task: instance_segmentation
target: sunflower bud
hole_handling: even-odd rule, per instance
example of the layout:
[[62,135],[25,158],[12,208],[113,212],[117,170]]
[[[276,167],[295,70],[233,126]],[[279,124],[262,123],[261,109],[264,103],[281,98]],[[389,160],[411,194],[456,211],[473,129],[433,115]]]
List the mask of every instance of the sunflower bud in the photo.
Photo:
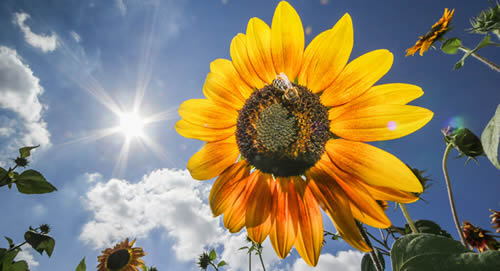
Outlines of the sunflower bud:
[[500,212],[490,209],[489,209],[493,214],[490,215],[491,219],[492,218],[491,223],[493,226],[491,227],[495,228],[497,233],[499,233],[500,231]]
[[389,206],[387,201],[383,200],[376,200],[376,201],[381,208],[385,211],[387,210]]
[[475,157],[479,156],[484,155],[484,151],[480,140],[473,132],[466,128],[453,128],[449,126],[441,130],[444,136],[445,142],[454,146],[460,154],[459,158],[460,157],[467,156],[468,160],[471,159],[477,160]]
[[29,162],[26,158],[18,157],[14,160],[14,161],[17,166],[22,167],[26,167],[29,163]]
[[500,39],[500,4],[496,3],[494,7],[484,10],[476,17],[471,19],[470,21],[472,28],[468,30],[472,33],[486,34],[490,32],[494,33]]
[[414,168],[407,164],[406,164],[417,178],[421,184],[423,188],[423,192],[421,193],[413,193],[417,196],[419,196],[422,194],[431,186],[430,181],[432,181],[433,180],[428,177],[430,176],[423,176],[423,175],[425,172],[425,170],[419,170],[418,168]]
[[208,253],[204,252],[199,256],[199,258],[198,263],[197,263],[199,267],[203,270],[207,270],[208,267],[211,261],[211,260]]
[[41,224],[39,228],[41,233],[46,234],[48,234],[50,231],[50,226],[47,224]]
[[496,250],[499,246],[498,242],[490,234],[489,236],[489,231],[484,230],[471,224],[469,221],[463,222],[462,230],[466,241],[472,248],[476,248],[479,252],[483,252],[487,249],[492,250]]

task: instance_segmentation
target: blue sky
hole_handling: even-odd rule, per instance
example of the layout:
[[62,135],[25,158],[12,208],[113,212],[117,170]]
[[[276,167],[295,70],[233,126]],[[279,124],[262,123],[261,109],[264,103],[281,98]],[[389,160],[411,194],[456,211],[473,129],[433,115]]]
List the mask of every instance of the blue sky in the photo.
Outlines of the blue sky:
[[[102,249],[126,237],[135,238],[148,254],[145,261],[161,270],[196,270],[195,257],[208,247],[216,249],[233,270],[247,270],[246,254],[236,249],[245,245],[244,232],[231,235],[221,226],[220,218],[212,218],[207,202],[211,182],[194,181],[185,170],[186,161],[203,145],[200,141],[183,138],[174,131],[174,124],[179,118],[176,109],[183,100],[202,97],[202,87],[211,62],[217,58],[229,58],[229,45],[235,34],[246,31],[246,24],[251,17],[258,17],[270,24],[277,1],[253,1],[219,0],[201,1],[109,0],[27,1],[5,0],[0,3],[0,156],[0,165],[7,167],[21,145],[42,144],[33,155],[31,168],[41,171],[59,191],[45,195],[24,195],[2,188],[0,202],[4,207],[0,233],[20,242],[27,226],[49,223],[57,243],[51,259],[27,251],[23,256],[31,261],[31,270],[73,270],[83,256],[90,268],[97,265],[96,257]],[[395,140],[375,143],[412,166],[422,169],[435,181],[423,197],[426,201],[407,206],[414,219],[433,219],[458,239],[451,217],[441,167],[444,144],[440,129],[451,123],[461,123],[479,135],[493,114],[500,100],[499,75],[471,57],[459,71],[451,70],[459,56],[447,55],[432,49],[422,56],[405,57],[405,51],[440,18],[445,8],[455,8],[454,29],[447,37],[459,36],[466,46],[474,47],[482,37],[465,33],[470,18],[489,5],[489,1],[398,1],[299,0],[290,2],[300,15],[304,26],[311,29],[306,44],[316,35],[329,28],[347,11],[352,17],[354,29],[354,46],[351,59],[371,50],[386,48],[394,54],[394,65],[378,83],[400,82],[420,85],[426,94],[413,103],[436,112],[430,123],[414,134]],[[464,164],[465,159],[450,159],[449,168],[460,219],[490,230],[488,208],[499,209],[500,173],[482,156],[478,163]],[[135,103],[139,105],[141,116],[154,116],[154,121],[143,127],[148,140],[131,140],[127,158],[120,156],[126,139],[120,132],[98,139],[99,132],[119,125],[119,118],[113,111],[132,112]],[[328,241],[316,270],[357,270],[362,255],[342,241]],[[266,240],[264,258],[270,270],[308,270],[295,251],[284,261],[278,261],[270,244]],[[485,48],[479,53],[499,64],[500,56],[493,48]],[[389,209],[388,213],[395,226],[404,224],[401,212]],[[330,221],[325,221],[326,229],[334,231]]]

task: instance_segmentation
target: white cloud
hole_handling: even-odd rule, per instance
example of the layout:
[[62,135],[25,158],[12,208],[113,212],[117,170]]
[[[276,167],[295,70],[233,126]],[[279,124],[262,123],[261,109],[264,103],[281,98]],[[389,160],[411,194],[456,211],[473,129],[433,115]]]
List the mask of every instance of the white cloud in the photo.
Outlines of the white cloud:
[[124,0],[115,0],[117,6],[120,11],[120,12],[123,16],[126,15],[127,11],[127,7],[125,3],[124,4]]
[[291,270],[296,271],[308,271],[306,270],[323,271],[337,270],[348,271],[359,271],[361,267],[361,261],[364,254],[358,251],[349,250],[347,251],[339,251],[336,256],[328,253],[320,255],[320,258],[317,266],[313,268],[309,266],[301,259],[297,259],[293,266]]
[[32,270],[36,270],[33,268],[39,266],[39,262],[35,260],[33,254],[31,254],[30,250],[32,250],[31,246],[27,244],[26,244],[21,247],[22,250],[21,250],[17,255],[15,259],[16,261],[20,261],[22,260],[26,261],[31,271]]
[[50,35],[40,34],[36,34],[32,32],[30,27],[25,24],[25,21],[30,18],[29,14],[23,12],[19,13],[15,12],[13,23],[20,27],[21,31],[24,33],[25,41],[32,46],[40,49],[44,52],[51,52],[55,50],[57,46],[57,36],[53,31]]
[[21,58],[16,51],[4,46],[0,46],[0,113],[0,127],[2,127],[0,134],[0,157],[12,157],[16,149],[23,146],[40,144],[44,149],[50,145],[50,135],[46,124],[42,118],[42,111],[47,107],[40,103],[39,97],[43,92],[43,88],[39,85],[39,80],[33,73],[28,65],[24,64]]
[[[174,241],[173,249],[178,260],[183,261],[195,261],[204,248],[223,248],[221,256],[229,265],[226,270],[248,270],[248,255],[243,251],[238,251],[240,247],[247,245],[245,240],[246,234],[244,230],[238,234],[231,234],[220,225],[220,218],[214,218],[206,201],[211,187],[209,183],[193,180],[187,170],[161,169],[144,176],[138,183],[132,183],[124,180],[112,179],[106,182],[98,183],[89,189],[84,198],[84,206],[94,214],[92,220],[85,224],[79,237],[82,241],[91,245],[96,249],[103,249],[127,237],[132,238],[146,238],[153,229],[161,230],[166,237]],[[279,262],[270,243],[266,239],[263,256],[265,263],[270,267]],[[259,270],[260,264],[256,256],[253,256],[254,270]]]
[[79,34],[72,30],[71,32],[70,30],[70,34],[74,40],[78,43],[81,41],[81,36]]
[[228,0],[221,0],[222,4],[224,4],[224,5],[228,3],[230,1]]

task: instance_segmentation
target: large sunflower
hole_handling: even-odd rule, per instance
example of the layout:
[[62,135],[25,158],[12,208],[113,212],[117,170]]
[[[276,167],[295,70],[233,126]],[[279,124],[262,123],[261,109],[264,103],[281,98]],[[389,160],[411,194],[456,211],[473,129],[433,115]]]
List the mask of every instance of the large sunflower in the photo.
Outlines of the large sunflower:
[[129,243],[128,238],[122,242],[118,244],[113,248],[108,248],[102,251],[102,255],[98,256],[98,260],[99,264],[97,267],[98,271],[138,271],[140,267],[144,266],[144,261],[138,258],[146,255],[142,248],[138,247],[133,248],[135,240]]
[[418,199],[410,192],[422,192],[422,186],[409,168],[393,155],[363,142],[386,140],[402,137],[419,129],[432,118],[433,113],[426,109],[405,104],[423,95],[421,88],[407,84],[385,84],[373,86],[392,66],[393,56],[388,50],[377,50],[364,54],[347,64],[353,45],[353,31],[351,18],[347,13],[330,29],[317,36],[304,51],[304,33],[300,18],[292,6],[283,1],[277,7],[270,27],[257,17],[249,20],[246,34],[239,34],[231,41],[230,52],[232,60],[218,59],[212,62],[203,89],[206,99],[194,99],[183,102],[178,111],[182,118],[176,125],[176,131],[186,137],[208,142],[188,162],[187,167],[194,179],[207,180],[218,176],[212,188],[209,199],[214,216],[223,215],[224,226],[232,232],[237,232],[246,227],[248,235],[255,242],[262,243],[268,235],[278,256],[284,258],[294,246],[305,261],[312,266],[317,264],[323,240],[323,225],[320,207],[328,214],[342,237],[358,250],[367,251],[371,250],[363,241],[354,219],[381,229],[392,224],[375,200],[387,200],[408,203]]

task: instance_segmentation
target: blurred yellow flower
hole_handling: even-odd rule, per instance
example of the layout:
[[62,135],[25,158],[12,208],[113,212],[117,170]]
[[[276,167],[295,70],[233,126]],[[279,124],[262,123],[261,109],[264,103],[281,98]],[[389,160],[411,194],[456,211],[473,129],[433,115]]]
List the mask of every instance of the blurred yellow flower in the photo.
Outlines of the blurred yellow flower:
[[138,258],[146,255],[142,248],[138,247],[133,248],[135,240],[129,243],[128,238],[122,242],[118,244],[113,248],[108,248],[102,251],[102,255],[98,256],[98,260],[99,264],[97,267],[97,271],[137,271],[144,265],[144,261]]

